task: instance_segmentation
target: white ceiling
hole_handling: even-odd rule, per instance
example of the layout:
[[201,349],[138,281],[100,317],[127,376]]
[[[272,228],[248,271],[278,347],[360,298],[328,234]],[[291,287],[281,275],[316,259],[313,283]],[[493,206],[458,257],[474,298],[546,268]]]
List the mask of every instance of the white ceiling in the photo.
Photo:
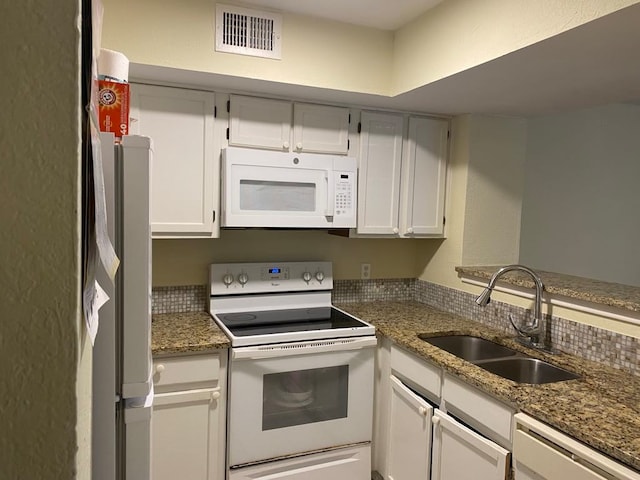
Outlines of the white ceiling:
[[395,30],[417,17],[434,6],[442,2],[442,0],[312,0],[247,0],[247,4],[255,7],[318,17],[358,25],[373,27],[386,30]]

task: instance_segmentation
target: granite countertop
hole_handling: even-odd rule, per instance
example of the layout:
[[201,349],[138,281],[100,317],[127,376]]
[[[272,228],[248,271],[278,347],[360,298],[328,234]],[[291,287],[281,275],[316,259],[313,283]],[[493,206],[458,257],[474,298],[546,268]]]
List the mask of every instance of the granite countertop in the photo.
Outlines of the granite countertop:
[[[640,469],[640,379],[620,371],[567,354],[549,355],[526,348],[504,334],[485,325],[415,302],[367,302],[338,305],[343,309],[375,325],[378,334],[387,337],[396,344],[443,367],[447,371],[512,406],[619,460],[635,469]],[[438,336],[449,334],[468,334],[485,338],[558,365],[581,375],[581,379],[540,385],[517,384],[492,374],[419,339],[418,334]],[[153,314],[152,329],[152,352],[154,356],[174,354],[199,353],[230,347],[230,342],[207,312]]]
[[[375,325],[378,335],[383,335],[396,344],[443,367],[447,371],[511,406],[536,418],[636,469],[640,469],[640,378],[608,367],[567,354],[549,355],[526,348],[504,334],[485,325],[435,309],[419,302],[369,302],[339,305],[344,310]],[[447,352],[419,339],[418,334],[438,336],[449,334],[467,334],[485,338],[562,367],[579,374],[581,379],[539,385],[519,384],[492,374]]]
[[[628,310],[634,312],[640,312],[640,287],[633,286],[544,271],[534,269],[540,276],[544,284],[546,292],[579,300]],[[489,280],[494,273],[502,266],[458,266],[455,271],[464,276]],[[530,276],[521,272],[511,271],[501,277],[498,283],[508,284],[526,288],[536,288]]]
[[159,355],[185,353],[201,353],[230,347],[230,341],[207,312],[191,312],[184,313],[154,314],[152,318],[152,354],[155,356]]

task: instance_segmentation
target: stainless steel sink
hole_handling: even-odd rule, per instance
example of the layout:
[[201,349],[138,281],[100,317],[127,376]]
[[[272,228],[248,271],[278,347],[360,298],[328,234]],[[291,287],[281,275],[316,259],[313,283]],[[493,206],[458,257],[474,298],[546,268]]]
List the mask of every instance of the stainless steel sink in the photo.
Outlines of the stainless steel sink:
[[580,378],[575,374],[538,359],[527,357],[516,357],[512,358],[505,358],[475,363],[480,367],[490,372],[518,383],[538,384],[549,383]]
[[578,375],[540,360],[485,339],[468,335],[451,335],[436,337],[430,337],[424,333],[417,336],[422,340],[501,377],[520,383],[533,384],[549,383],[580,378]]
[[464,335],[452,335],[436,337],[430,337],[419,335],[420,339],[429,343],[467,361],[472,362],[483,360],[514,356],[518,353],[511,349],[485,339],[479,337]]

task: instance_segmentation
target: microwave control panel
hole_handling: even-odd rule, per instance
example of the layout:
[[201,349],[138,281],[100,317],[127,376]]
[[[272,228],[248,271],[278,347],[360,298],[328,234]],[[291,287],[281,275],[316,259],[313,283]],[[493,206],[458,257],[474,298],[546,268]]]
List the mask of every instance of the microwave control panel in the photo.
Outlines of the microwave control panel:
[[336,171],[334,174],[335,183],[334,226],[339,227],[343,225],[355,224],[356,210],[355,192],[356,188],[356,176],[354,172],[344,172]]

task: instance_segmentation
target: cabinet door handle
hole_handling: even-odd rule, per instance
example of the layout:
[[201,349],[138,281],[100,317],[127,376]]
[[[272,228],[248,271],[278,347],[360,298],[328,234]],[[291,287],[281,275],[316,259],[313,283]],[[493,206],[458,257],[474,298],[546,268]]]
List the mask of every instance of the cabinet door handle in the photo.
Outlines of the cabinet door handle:
[[164,364],[157,364],[155,368],[155,373],[160,373],[164,371],[165,369],[165,368]]
[[426,407],[422,406],[420,406],[418,410],[419,412],[422,416],[426,416],[428,412],[428,409]]
[[284,142],[283,144],[283,148],[285,149],[289,149],[290,146],[289,142]]
[[410,226],[407,230],[408,235],[409,234],[412,234],[414,231],[415,230],[411,227]]
[[396,226],[394,229],[393,227],[393,232],[394,234],[398,234],[399,232],[399,230]]
[[438,416],[433,416],[432,419],[432,423],[434,426],[438,426],[440,423],[440,418],[436,417]]
[[298,151],[302,150],[303,146],[301,142],[299,142],[296,144],[296,148]]

